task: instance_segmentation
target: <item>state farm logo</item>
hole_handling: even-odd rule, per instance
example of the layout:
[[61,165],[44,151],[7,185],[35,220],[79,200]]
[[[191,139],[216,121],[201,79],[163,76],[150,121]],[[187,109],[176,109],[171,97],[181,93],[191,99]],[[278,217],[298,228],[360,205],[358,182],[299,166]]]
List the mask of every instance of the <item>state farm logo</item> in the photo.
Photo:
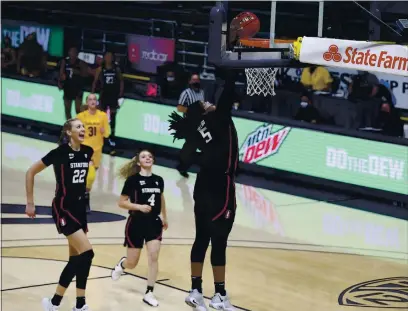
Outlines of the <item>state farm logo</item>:
[[244,163],[255,163],[276,153],[277,153],[288,134],[291,129],[290,127],[285,127],[280,129],[276,131],[273,131],[273,125],[269,124],[264,124],[256,129],[252,132],[248,134],[245,140],[240,149],[240,154]]
[[328,62],[332,61],[337,63],[342,62],[346,64],[361,65],[371,67],[375,67],[389,69],[408,71],[408,57],[397,56],[395,55],[391,55],[390,56],[391,52],[397,53],[399,52],[392,51],[392,47],[387,46],[388,50],[379,50],[380,46],[371,46],[372,49],[368,48],[357,48],[349,46],[344,49],[344,53],[342,53],[340,48],[336,44],[330,45],[327,51],[323,53],[323,59]]
[[338,51],[339,49],[337,45],[331,45],[328,50],[328,51],[323,54],[323,56],[324,60],[329,61],[334,60],[332,61],[339,62],[342,60],[342,56],[341,55]]

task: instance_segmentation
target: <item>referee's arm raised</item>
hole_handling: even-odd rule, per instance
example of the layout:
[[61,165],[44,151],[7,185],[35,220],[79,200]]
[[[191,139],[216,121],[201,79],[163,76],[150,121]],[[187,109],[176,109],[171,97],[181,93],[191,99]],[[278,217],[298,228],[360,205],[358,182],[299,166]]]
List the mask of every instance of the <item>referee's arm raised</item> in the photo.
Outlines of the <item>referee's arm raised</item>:
[[177,107],[177,111],[182,113],[186,113],[187,112],[188,100],[188,96],[187,92],[188,88],[181,93]]

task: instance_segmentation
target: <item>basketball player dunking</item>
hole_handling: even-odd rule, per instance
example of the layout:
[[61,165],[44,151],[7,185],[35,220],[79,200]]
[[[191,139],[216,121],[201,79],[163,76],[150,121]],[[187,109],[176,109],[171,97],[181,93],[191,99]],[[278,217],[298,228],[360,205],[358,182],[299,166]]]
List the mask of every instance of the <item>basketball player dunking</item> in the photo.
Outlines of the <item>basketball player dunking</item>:
[[85,197],[87,205],[87,212],[91,212],[90,203],[90,192],[95,179],[96,173],[101,163],[104,142],[104,138],[108,138],[110,135],[110,129],[107,114],[104,112],[97,109],[97,99],[96,95],[91,93],[87,96],[86,101],[87,110],[83,111],[76,116],[84,124],[85,130],[85,136],[83,144],[92,147],[93,151],[92,164],[90,165],[86,184],[86,191]]
[[35,207],[33,197],[34,177],[49,166],[53,165],[56,178],[56,187],[55,196],[52,202],[52,216],[58,231],[66,236],[69,246],[69,260],[61,274],[55,294],[52,299],[44,298],[42,302],[44,311],[57,311],[65,292],[75,275],[77,300],[73,311],[90,311],[85,300],[85,291],[88,277],[94,254],[92,247],[87,237],[87,218],[84,198],[86,189],[86,180],[89,166],[93,153],[92,148],[82,144],[85,134],[85,130],[81,121],[77,119],[70,119],[64,123],[59,146],[51,151],[40,160],[32,165],[26,173],[26,196],[27,200],[26,213],[30,218],[35,218]]
[[182,117],[176,113],[171,114],[170,129],[174,130],[173,134],[176,139],[184,139],[195,144],[196,148],[202,150],[198,161],[200,166],[200,170],[197,176],[194,191],[195,206],[194,206],[196,233],[195,240],[191,252],[191,270],[192,288],[185,302],[196,310],[201,311],[207,310],[202,293],[202,278],[203,264],[210,239],[212,244],[211,259],[214,279],[215,293],[210,302],[210,306],[219,310],[234,310],[225,289],[226,250],[228,237],[234,223],[236,207],[235,192],[235,177],[238,160],[238,143],[236,130],[231,116],[235,79],[234,72],[228,72],[225,81],[224,89],[216,107],[212,106],[209,110],[206,103],[197,102],[190,106],[185,117]]
[[114,268],[112,272],[112,279],[115,281],[119,279],[125,269],[131,269],[135,268],[139,259],[145,241],[148,254],[148,267],[147,288],[144,296],[143,301],[151,306],[158,307],[158,302],[153,293],[153,289],[157,278],[158,268],[158,259],[162,237],[162,231],[167,229],[168,225],[164,194],[164,183],[163,178],[152,173],[152,168],[154,161],[152,153],[146,150],[143,150],[120,170],[120,176],[126,179],[118,204],[121,208],[129,210],[129,217],[125,229],[125,237],[124,246],[127,246],[127,257],[123,257]]

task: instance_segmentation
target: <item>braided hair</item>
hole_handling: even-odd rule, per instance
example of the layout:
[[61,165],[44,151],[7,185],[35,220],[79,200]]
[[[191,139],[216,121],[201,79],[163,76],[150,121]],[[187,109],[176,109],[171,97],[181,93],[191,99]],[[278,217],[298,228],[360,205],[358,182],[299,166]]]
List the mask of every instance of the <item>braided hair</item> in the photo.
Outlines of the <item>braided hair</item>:
[[121,167],[118,174],[120,178],[126,179],[130,177],[131,176],[135,175],[141,171],[141,166],[139,165],[140,159],[139,160],[140,154],[144,151],[148,152],[152,155],[153,159],[153,163],[155,160],[155,158],[153,154],[150,150],[146,149],[142,149],[128,162]]
[[173,136],[173,143],[177,139],[182,139],[189,140],[196,139],[197,135],[196,134],[196,129],[200,122],[203,114],[205,111],[200,101],[196,101],[188,107],[187,113],[183,116],[179,115],[176,111],[169,115],[170,119],[169,120],[170,125],[169,126],[169,131],[174,131],[171,133]]
[[70,131],[72,128],[72,122],[79,120],[76,118],[73,118],[69,119],[64,123],[58,143],[59,145],[70,142],[70,138],[68,134],[67,135],[67,131]]

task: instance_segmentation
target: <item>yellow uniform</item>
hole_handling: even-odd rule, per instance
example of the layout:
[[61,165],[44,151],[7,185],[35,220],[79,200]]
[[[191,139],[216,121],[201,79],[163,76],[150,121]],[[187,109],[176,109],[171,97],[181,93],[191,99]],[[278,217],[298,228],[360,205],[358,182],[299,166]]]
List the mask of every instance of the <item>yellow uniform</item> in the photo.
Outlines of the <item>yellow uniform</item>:
[[318,65],[312,75],[309,67],[307,67],[303,69],[300,82],[305,86],[310,87],[315,91],[320,91],[324,90],[327,86],[331,86],[331,84],[333,80],[329,72],[326,68]]
[[80,113],[76,116],[84,125],[85,129],[85,138],[83,144],[89,146],[93,148],[94,152],[92,159],[93,165],[95,167],[90,167],[90,170],[88,174],[87,187],[89,190],[92,185],[95,178],[95,171],[99,166],[101,161],[102,155],[102,151],[104,143],[104,138],[110,137],[110,128],[108,120],[108,117],[106,113],[97,109],[94,115],[87,110]]

